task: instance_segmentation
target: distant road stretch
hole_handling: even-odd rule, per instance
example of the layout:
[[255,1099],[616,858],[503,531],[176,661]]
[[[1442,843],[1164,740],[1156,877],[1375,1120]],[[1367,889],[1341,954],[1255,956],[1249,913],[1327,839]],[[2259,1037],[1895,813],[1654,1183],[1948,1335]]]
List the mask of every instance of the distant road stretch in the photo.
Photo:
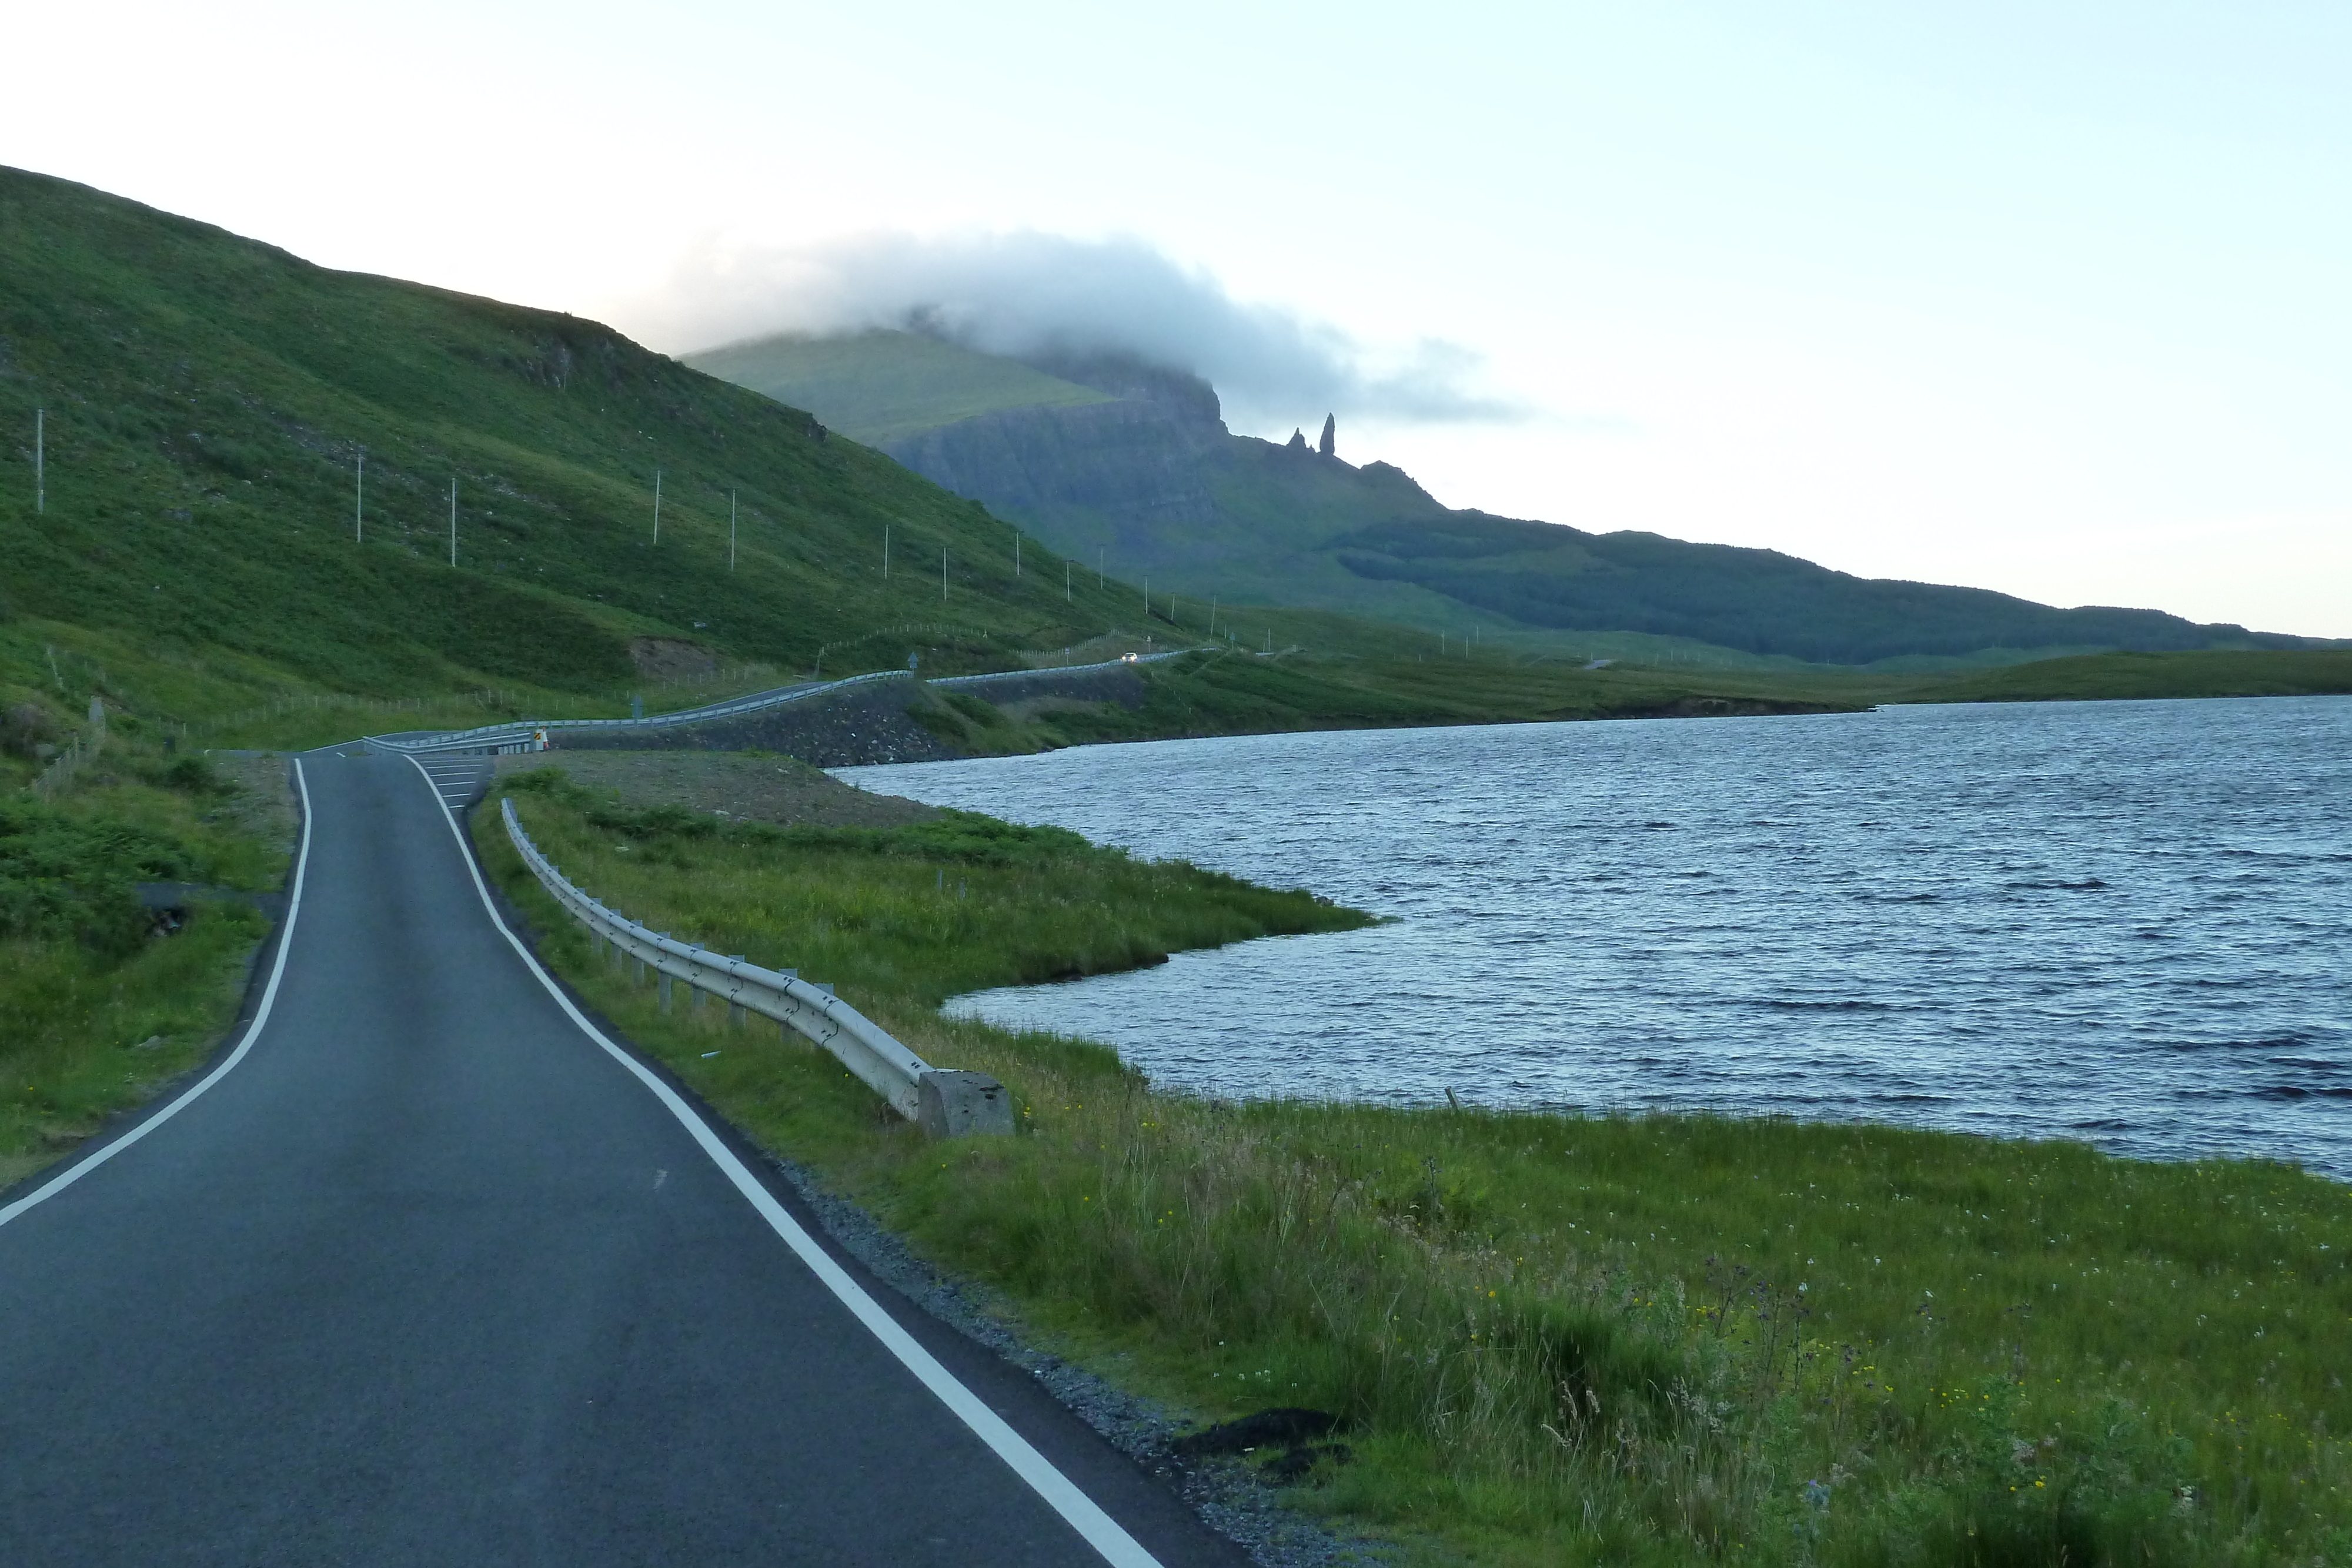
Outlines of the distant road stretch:
[[190,1087],[0,1207],[0,1564],[546,1564],[1237,1565],[1245,1559],[1019,1372],[934,1322],[817,1240],[804,1214],[664,1082],[571,1008],[498,922],[436,792],[407,758],[310,757],[301,765],[309,820],[286,939],[261,1016],[234,1051]]

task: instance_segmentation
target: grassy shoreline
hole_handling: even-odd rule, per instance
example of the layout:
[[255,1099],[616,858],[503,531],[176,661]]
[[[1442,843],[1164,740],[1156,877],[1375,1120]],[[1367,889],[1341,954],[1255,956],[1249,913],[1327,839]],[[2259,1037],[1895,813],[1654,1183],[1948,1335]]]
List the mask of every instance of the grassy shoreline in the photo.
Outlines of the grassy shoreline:
[[[1086,744],[1329,729],[1853,713],[1881,705],[2181,699],[2352,695],[2352,651],[2112,653],[1930,676],[1853,671],[1623,665],[1594,670],[1497,653],[1446,664],[1359,654],[1300,654],[1271,659],[1226,649],[1143,670],[1145,697],[1139,706],[1058,698],[997,706],[973,691],[942,692],[913,716],[950,747],[975,756],[1029,753]],[[466,695],[438,699],[369,719],[367,728],[462,728],[503,717],[617,716],[619,700],[508,695],[494,704]],[[323,746],[352,738],[358,712],[325,705],[215,730],[256,747]],[[647,706],[656,712],[718,695],[678,687]]]
[[621,808],[524,777],[507,782],[543,848],[598,896],[658,925],[824,978],[931,1061],[992,1072],[1014,1091],[1024,1132],[1013,1140],[936,1145],[889,1122],[828,1058],[683,1009],[671,1015],[608,971],[522,874],[486,809],[477,841],[565,977],[752,1137],[816,1169],[935,1260],[1003,1291],[1033,1333],[1203,1420],[1296,1405],[1339,1414],[1353,1461],[1302,1451],[1297,1502],[1433,1562],[2352,1562],[2352,1411],[2337,1354],[2352,1316],[2352,1192],[2288,1168],[2242,1161],[2163,1165],[2109,1158],[2076,1145],[1704,1117],[1610,1118],[1219,1102],[1154,1089],[1105,1048],[940,1017],[948,993],[1148,959],[1178,945],[1354,918],[1292,894],[1257,904],[1226,882],[1077,848],[886,831],[755,832]]

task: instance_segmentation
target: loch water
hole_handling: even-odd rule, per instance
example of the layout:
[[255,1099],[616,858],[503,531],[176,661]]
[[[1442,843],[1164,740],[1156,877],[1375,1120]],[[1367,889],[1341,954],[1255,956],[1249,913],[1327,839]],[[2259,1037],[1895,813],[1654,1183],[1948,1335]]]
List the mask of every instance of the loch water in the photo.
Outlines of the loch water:
[[1375,928],[1191,952],[1143,971],[958,998],[950,1010],[1106,1040],[1156,1080],[1230,1095],[1329,1097],[1612,1110],[1712,1110],[2071,1139],[2153,1158],[2262,1155],[2352,1179],[2352,697],[1915,706],[1828,716],[1604,722],[1280,735],[1077,748],[1034,757],[842,770],[859,786],[1033,822],[1327,896],[1392,918]]

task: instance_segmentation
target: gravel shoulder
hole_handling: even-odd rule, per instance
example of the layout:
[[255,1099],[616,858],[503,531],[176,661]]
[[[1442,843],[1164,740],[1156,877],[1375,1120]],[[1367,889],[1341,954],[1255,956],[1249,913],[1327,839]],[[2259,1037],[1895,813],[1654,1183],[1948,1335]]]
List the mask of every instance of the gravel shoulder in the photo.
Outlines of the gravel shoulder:
[[215,773],[236,788],[223,812],[235,831],[258,838],[290,858],[299,836],[299,813],[289,761],[282,755],[266,752],[215,752],[205,754]]
[[807,763],[772,753],[689,750],[631,751],[579,751],[508,755],[496,759],[499,777],[551,766],[562,769],[574,783],[605,793],[623,805],[641,809],[663,805],[742,821],[830,827],[890,827],[936,817],[937,809],[898,797],[872,793],[842,782]]

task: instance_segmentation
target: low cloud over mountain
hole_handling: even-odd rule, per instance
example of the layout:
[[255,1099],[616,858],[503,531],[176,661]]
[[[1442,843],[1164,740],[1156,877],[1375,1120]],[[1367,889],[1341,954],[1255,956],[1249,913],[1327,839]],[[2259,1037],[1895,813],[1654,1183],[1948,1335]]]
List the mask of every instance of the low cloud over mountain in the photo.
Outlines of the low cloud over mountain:
[[1235,300],[1211,273],[1185,267],[1139,239],[1080,240],[1031,230],[931,238],[884,232],[795,250],[727,250],[709,246],[688,256],[663,293],[629,313],[663,346],[688,350],[784,331],[826,334],[879,327],[919,329],[982,351],[1024,359],[1123,353],[1209,380],[1242,423],[1295,419],[1302,408],[1425,423],[1517,418],[1520,410],[1475,388],[1480,356],[1459,345],[1426,339],[1400,354],[1379,352],[1331,324],[1286,308]]

